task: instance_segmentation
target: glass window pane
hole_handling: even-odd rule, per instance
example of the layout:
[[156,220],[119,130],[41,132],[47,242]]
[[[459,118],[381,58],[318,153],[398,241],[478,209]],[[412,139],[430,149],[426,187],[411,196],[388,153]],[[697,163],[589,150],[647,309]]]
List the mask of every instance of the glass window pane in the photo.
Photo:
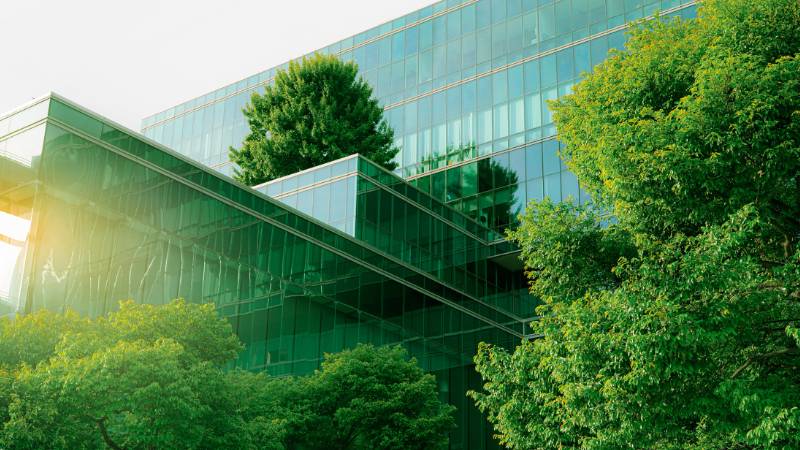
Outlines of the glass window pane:
[[560,202],[562,198],[561,197],[561,192],[560,173],[555,173],[544,177],[544,195],[548,197],[555,202]]
[[417,53],[419,46],[419,27],[414,27],[406,30],[405,33],[405,55],[409,56]]
[[540,41],[546,41],[555,37],[556,36],[555,21],[555,13],[553,5],[548,5],[539,9],[538,14],[538,20],[540,36]]
[[405,33],[401,31],[397,33],[392,36],[392,61],[397,61],[402,60],[405,56]]
[[494,104],[497,104],[508,100],[508,87],[507,72],[503,71],[492,75],[492,92],[493,96]]
[[529,46],[538,43],[538,22],[537,24],[538,17],[536,13],[530,13],[523,16],[523,46]]
[[487,28],[480,30],[477,34],[477,60],[478,64],[491,60],[492,56],[491,43],[491,29]]
[[508,95],[510,99],[515,99],[521,97],[523,93],[523,65],[519,65],[508,69],[508,86],[509,90]]
[[449,41],[461,35],[461,10],[457,10],[447,14],[447,35]]
[[503,138],[508,136],[508,103],[503,103],[505,104],[498,105],[494,107],[494,139],[498,139]]
[[479,0],[476,5],[476,27],[479,29],[483,28],[489,25],[491,20],[491,13],[492,13],[490,0]]
[[542,123],[541,110],[542,109],[541,98],[539,94],[532,95],[525,96],[525,113],[526,129],[532,129],[540,127]]
[[525,178],[529,179],[541,177],[543,175],[542,166],[542,144],[535,144],[535,145],[526,147],[525,156],[525,168],[526,174]]
[[525,130],[524,111],[524,102],[522,98],[518,98],[510,103],[509,114],[509,133],[511,135],[523,132]]
[[462,32],[467,33],[471,32],[475,30],[475,5],[470,5],[462,9],[461,20]]
[[574,65],[573,52],[572,48],[568,48],[557,53],[557,70],[559,82],[568,81],[574,77]]
[[560,171],[561,163],[557,153],[558,149],[558,142],[552,138],[551,140],[545,141],[542,146],[544,174],[547,175]]
[[434,19],[433,24],[433,45],[441,44],[445,42],[446,34],[446,24],[444,15]]
[[557,75],[556,60],[555,55],[551,54],[541,59],[541,87],[549,87],[557,83]]
[[431,48],[433,40],[432,37],[432,23],[430,20],[419,25],[419,49],[424,50]]
[[483,109],[489,107],[493,104],[492,101],[492,77],[482,77],[477,80],[477,109]]
[[488,142],[492,140],[492,109],[486,109],[479,112],[477,118],[477,124],[478,144],[482,144]]

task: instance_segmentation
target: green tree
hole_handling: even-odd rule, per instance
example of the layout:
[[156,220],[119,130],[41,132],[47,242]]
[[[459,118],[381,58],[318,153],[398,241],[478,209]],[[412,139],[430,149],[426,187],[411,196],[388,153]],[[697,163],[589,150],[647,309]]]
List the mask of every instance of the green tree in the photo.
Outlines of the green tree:
[[213,305],[196,305],[177,300],[164,306],[141,305],[123,301],[119,311],[95,320],[84,319],[71,312],[63,315],[42,311],[15,319],[3,319],[0,323],[0,387],[4,389],[0,397],[0,447],[12,449],[55,448],[113,448],[117,449],[184,448],[280,448],[280,429],[264,421],[250,395],[266,382],[263,377],[223,369],[238,353],[241,346],[227,321],[218,317]]
[[800,448],[800,220],[800,4],[795,0],[704,0],[697,20],[653,21],[635,28],[624,52],[616,52],[575,88],[574,93],[552,104],[560,139],[568,145],[562,156],[595,200],[594,208],[543,203],[531,205],[511,238],[519,242],[533,293],[543,298],[542,319],[532,326],[543,338],[522,344],[512,353],[482,344],[475,362],[485,381],[484,390],[471,393],[480,408],[487,412],[503,444],[516,448]]
[[278,381],[270,394],[277,416],[287,421],[286,448],[321,449],[422,449],[447,448],[447,434],[454,426],[453,407],[439,401],[434,375],[425,374],[414,359],[408,359],[407,353],[400,347],[374,347],[370,345],[359,345],[354,349],[327,355],[320,370],[309,376]]
[[453,427],[452,408],[439,401],[434,376],[427,374],[399,347],[362,346],[326,357],[320,370],[309,376],[279,378],[227,368],[242,348],[227,321],[218,316],[213,305],[197,305],[178,300],[159,306],[122,302],[119,311],[92,320],[73,313],[59,314],[41,311],[14,319],[0,318],[0,449],[98,449],[102,448],[123,449],[286,449],[369,448],[388,449],[439,448],[447,446],[447,432]]
[[273,85],[267,86],[264,94],[254,94],[244,112],[251,129],[240,149],[231,148],[230,157],[239,167],[235,177],[245,184],[254,185],[290,174],[356,153],[360,154],[392,171],[397,166],[392,160],[399,150],[393,146],[393,132],[383,118],[383,110],[372,96],[372,89],[358,74],[357,66],[351,62],[343,62],[334,56],[315,55],[300,62],[291,62],[287,71],[278,71]]

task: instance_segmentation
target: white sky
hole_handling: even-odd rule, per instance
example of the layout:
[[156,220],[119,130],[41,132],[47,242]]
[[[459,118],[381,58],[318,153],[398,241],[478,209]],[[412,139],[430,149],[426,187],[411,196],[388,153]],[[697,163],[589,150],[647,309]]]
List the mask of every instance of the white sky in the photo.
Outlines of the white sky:
[[431,4],[433,0],[117,0],[0,0],[0,114],[52,90],[134,130],[139,130],[142,118],[232,82]]

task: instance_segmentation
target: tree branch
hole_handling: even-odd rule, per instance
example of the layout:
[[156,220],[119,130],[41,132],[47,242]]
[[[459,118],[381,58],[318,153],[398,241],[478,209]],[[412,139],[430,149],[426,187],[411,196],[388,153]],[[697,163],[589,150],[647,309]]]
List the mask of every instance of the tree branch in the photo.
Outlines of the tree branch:
[[754,362],[757,360],[769,358],[774,356],[778,356],[786,354],[796,354],[798,349],[794,348],[784,348],[784,349],[753,356],[751,357],[743,364],[734,371],[730,378],[734,380],[737,376]]
[[110,437],[107,431],[105,424],[107,417],[104,417],[100,419],[94,419],[99,428],[104,441],[108,447],[114,450],[124,450],[122,446],[117,445]]
[[797,322],[795,321],[800,322],[800,318],[788,318],[784,319],[777,319],[765,321],[761,322],[764,324],[777,323],[782,323]]
[[342,448],[345,449],[349,448],[354,439],[358,436],[359,432],[357,432],[355,428],[351,427],[350,429],[345,436],[341,441],[342,445]]

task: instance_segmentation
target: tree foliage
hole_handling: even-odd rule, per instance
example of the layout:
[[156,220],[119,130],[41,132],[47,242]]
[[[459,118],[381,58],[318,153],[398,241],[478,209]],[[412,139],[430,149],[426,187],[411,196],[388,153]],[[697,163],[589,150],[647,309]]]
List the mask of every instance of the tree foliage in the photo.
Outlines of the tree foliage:
[[224,369],[235,359],[241,347],[228,322],[217,315],[213,305],[193,305],[180,300],[159,306],[123,302],[118,312],[92,320],[71,313],[61,314],[43,311],[13,319],[0,319],[0,449],[93,449],[97,448],[128,449],[219,449],[435,448],[447,445],[447,431],[453,426],[452,409],[439,401],[433,376],[425,374],[400,348],[363,346],[327,357],[320,371],[306,377],[269,378],[266,374]]
[[406,351],[399,346],[377,348],[370,345],[360,345],[353,349],[328,355],[319,370],[309,377],[290,379],[288,389],[278,389],[273,398],[280,417],[287,418],[286,448],[329,449],[424,449],[447,448],[447,434],[454,426],[453,407],[442,403],[438,398],[434,376],[423,372],[414,359],[409,360]]
[[562,156],[597,203],[593,208],[543,203],[530,205],[513,239],[521,245],[533,292],[543,298],[542,319],[532,326],[544,338],[522,344],[512,353],[483,344],[475,360],[486,389],[472,394],[480,408],[488,413],[502,442],[511,448],[800,448],[800,245],[800,4],[795,0],[706,0],[697,20],[652,21],[633,30],[625,51],[615,53],[575,88],[574,93],[552,104],[560,137],[568,146]]
[[351,62],[343,62],[334,56],[315,55],[300,62],[291,62],[287,71],[278,71],[273,85],[267,86],[263,94],[254,93],[244,112],[251,129],[240,149],[231,149],[230,157],[239,167],[235,176],[245,184],[252,185],[267,181],[356,153],[360,154],[391,171],[397,166],[392,160],[398,151],[393,142],[393,132],[383,118],[383,110],[372,96],[372,89],[358,74],[357,66]]
[[44,311],[0,322],[0,364],[7,383],[0,411],[0,448],[218,448],[219,440],[245,448],[256,448],[245,431],[253,418],[246,413],[248,399],[243,392],[226,388],[236,373],[226,373],[221,367],[237,355],[241,347],[228,322],[218,317],[213,305],[196,305],[177,300],[163,307],[123,302],[119,311],[95,320],[82,318],[73,313],[60,314]]

